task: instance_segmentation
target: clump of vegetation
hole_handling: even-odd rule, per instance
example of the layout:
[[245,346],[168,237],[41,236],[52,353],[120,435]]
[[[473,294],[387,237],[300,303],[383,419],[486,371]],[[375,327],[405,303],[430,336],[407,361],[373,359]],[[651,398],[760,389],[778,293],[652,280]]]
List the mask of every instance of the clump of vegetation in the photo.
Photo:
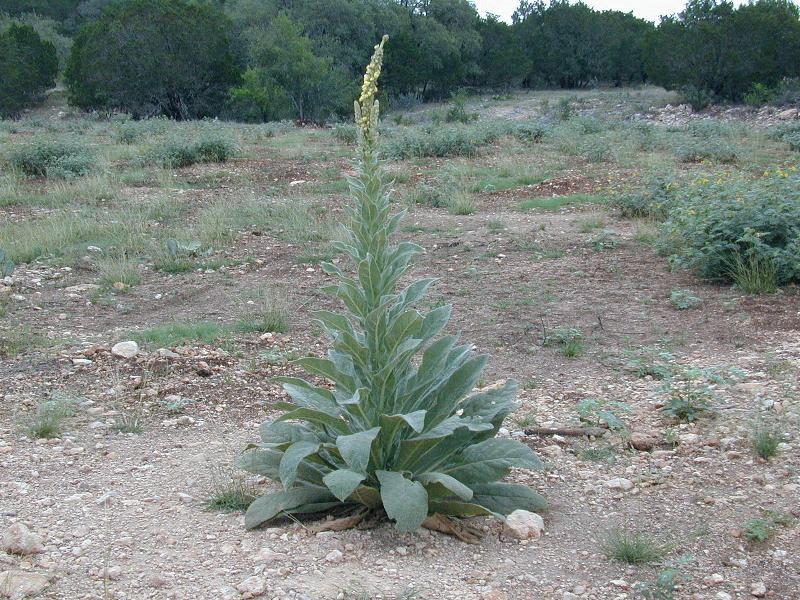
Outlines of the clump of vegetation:
[[593,236],[590,242],[594,251],[596,252],[600,252],[617,248],[619,244],[619,236],[615,231],[608,229],[604,229]]
[[355,125],[348,123],[341,123],[334,126],[331,131],[334,139],[343,144],[350,145],[354,145],[357,140],[357,130]]
[[55,392],[49,399],[38,404],[35,411],[26,424],[25,431],[29,437],[46,439],[59,437],[62,431],[64,421],[75,414],[76,406],[78,401],[75,397]]
[[610,531],[601,545],[602,550],[608,557],[620,562],[636,565],[650,563],[660,560],[671,550],[670,546],[658,541],[646,533],[621,528]]
[[782,430],[775,426],[768,426],[760,423],[753,432],[751,440],[753,449],[756,455],[765,460],[767,460],[777,455],[779,445],[784,441],[784,434]]
[[611,402],[600,399],[587,398],[579,402],[576,406],[576,408],[580,421],[592,427],[606,427],[610,429],[619,431],[626,429],[625,423],[623,422],[618,413],[625,413],[630,411],[630,407],[626,404],[621,402]]
[[294,363],[334,384],[333,389],[290,377],[279,378],[293,402],[280,405],[288,412],[260,427],[262,440],[239,458],[242,468],[282,482],[283,490],[259,497],[249,506],[244,523],[253,528],[282,515],[302,515],[334,509],[349,509],[353,514],[337,525],[352,527],[369,515],[387,515],[400,531],[412,531],[424,525],[474,542],[481,533],[452,518],[504,514],[519,508],[542,509],[544,500],[529,487],[499,482],[512,467],[539,468],[540,462],[528,447],[515,440],[495,437],[504,418],[514,409],[515,382],[473,393],[488,357],[474,355],[470,344],[460,346],[454,336],[438,337],[450,318],[451,306],[440,306],[423,315],[412,307],[424,297],[433,279],[419,280],[400,290],[397,284],[421,248],[408,242],[389,243],[400,219],[391,215],[389,185],[384,181],[376,150],[378,105],[375,99],[385,37],[368,67],[355,117],[359,130],[359,172],[350,185],[355,204],[349,210],[350,221],[345,240],[334,245],[354,262],[354,274],[328,262],[322,267],[339,281],[328,290],[347,305],[348,313],[316,312],[316,317],[334,341],[327,358],[305,357]]
[[453,95],[445,118],[446,122],[451,123],[457,122],[458,123],[467,124],[478,119],[479,115],[476,113],[469,112],[466,107],[467,96],[463,93],[458,93]]
[[701,180],[685,187],[679,192],[662,229],[661,249],[669,254],[672,264],[693,269],[706,278],[725,281],[737,281],[749,289],[768,290],[772,284],[780,285],[800,281],[800,172],[794,168],[767,173],[754,181],[743,181],[737,178],[715,181]]
[[744,539],[752,543],[765,543],[772,535],[779,526],[789,527],[794,523],[794,519],[790,514],[773,511],[764,511],[762,518],[752,519],[745,524],[743,534]]
[[515,123],[511,132],[514,137],[521,142],[531,144],[541,142],[545,137],[549,129],[544,123],[533,121],[521,121],[523,122]]
[[424,183],[420,183],[410,190],[409,194],[405,197],[405,201],[410,204],[418,204],[438,208],[443,206],[445,202],[444,195],[438,187]]
[[0,278],[9,277],[13,274],[16,266],[14,262],[1,247],[0,249]]
[[139,410],[120,410],[114,419],[113,429],[119,433],[128,434],[141,434],[144,430],[144,416]]
[[738,158],[738,154],[735,148],[730,144],[717,139],[713,139],[707,140],[691,140],[679,146],[676,150],[676,156],[681,162],[688,163],[697,163],[705,161],[711,161],[722,164],[728,164],[735,163]]
[[583,334],[580,329],[572,327],[558,327],[550,332],[545,332],[543,339],[543,345],[546,347],[557,347],[565,357],[572,358],[576,357],[583,352],[584,348],[583,341]]
[[684,290],[676,289],[671,291],[669,299],[670,304],[677,310],[685,310],[700,307],[703,303],[703,299],[695,295],[693,291],[689,290]]
[[190,166],[197,163],[218,163],[225,162],[234,152],[234,145],[222,138],[207,138],[196,142],[188,142],[180,140],[171,140],[151,149],[148,156],[149,160],[154,163],[166,168],[178,168]]
[[475,201],[471,195],[463,190],[455,190],[445,199],[444,203],[448,211],[449,212],[454,215],[470,215],[476,212],[477,207]]
[[210,465],[209,468],[211,480],[206,505],[210,510],[216,510],[224,512],[238,512],[246,510],[258,495],[258,490],[242,473],[223,465]]
[[389,157],[397,159],[432,157],[473,157],[477,155],[484,141],[477,128],[471,127],[454,127],[428,129],[410,129],[392,137],[386,144],[386,153]]
[[28,24],[12,23],[7,29],[0,20],[0,117],[17,115],[21,110],[41,100],[47,90],[53,87],[58,70],[58,58],[56,48],[52,42],[42,39],[33,27]]
[[697,384],[690,380],[684,380],[681,385],[670,385],[667,404],[662,409],[664,413],[678,420],[691,423],[714,411],[713,401],[715,397],[713,393],[708,387]]
[[290,328],[288,305],[284,297],[275,290],[264,287],[255,291],[245,302],[242,308],[242,315],[236,324],[236,329],[240,331],[253,332],[269,332],[282,333],[287,332]]
[[158,326],[142,331],[131,332],[130,338],[138,342],[156,348],[177,346],[190,341],[197,341],[211,345],[228,332],[221,324],[210,322],[178,322]]
[[664,413],[678,420],[691,423],[715,411],[714,403],[717,397],[710,384],[721,385],[726,384],[742,375],[740,370],[733,368],[726,369],[712,368],[680,367],[676,365],[671,375],[659,389],[667,395],[667,403],[662,409]]
[[40,141],[20,148],[11,153],[9,160],[11,166],[26,176],[57,179],[66,179],[85,175],[89,173],[94,165],[94,158],[87,149],[76,142],[52,141],[46,142]]
[[676,367],[673,365],[674,357],[671,353],[650,347],[643,347],[636,350],[626,352],[627,360],[625,365],[627,369],[631,370],[638,377],[643,378],[648,376],[658,380],[663,380],[671,378],[676,373]]
[[771,258],[754,254],[744,256],[735,253],[730,259],[729,266],[729,277],[736,287],[748,294],[763,294],[774,293],[778,286],[778,268]]
[[618,209],[621,215],[626,218],[636,218],[651,219],[655,221],[662,221],[666,219],[670,208],[674,201],[675,182],[671,178],[658,177],[647,183],[642,190],[632,193],[622,195],[615,198],[613,203]]

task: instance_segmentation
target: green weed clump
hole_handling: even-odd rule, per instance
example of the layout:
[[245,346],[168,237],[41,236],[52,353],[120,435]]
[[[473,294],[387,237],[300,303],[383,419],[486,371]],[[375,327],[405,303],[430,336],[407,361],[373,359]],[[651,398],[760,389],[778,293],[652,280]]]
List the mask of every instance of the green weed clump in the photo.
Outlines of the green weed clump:
[[743,537],[749,542],[757,544],[766,542],[771,538],[777,528],[781,526],[786,527],[790,526],[794,523],[794,519],[791,514],[774,511],[764,511],[763,517],[749,520],[744,527]]
[[670,304],[677,310],[686,310],[699,307],[703,304],[703,300],[690,290],[684,290],[676,289],[671,291],[669,299]]
[[665,221],[674,202],[675,182],[669,178],[660,177],[649,181],[640,191],[621,195],[615,198],[612,203],[619,211],[621,216],[625,218],[635,218],[650,219],[656,221]]
[[386,145],[386,153],[390,158],[399,159],[434,157],[440,158],[455,157],[474,157],[478,155],[480,149],[484,142],[484,136],[480,135],[479,129],[474,127],[437,127],[428,129],[421,129],[411,128],[389,139]]
[[209,467],[211,479],[210,487],[206,501],[207,509],[225,512],[236,512],[245,511],[258,495],[258,491],[254,485],[248,481],[241,473],[223,465],[213,465]]
[[784,438],[783,432],[777,427],[769,427],[762,424],[755,428],[752,435],[752,447],[756,455],[765,460],[767,460],[777,455],[779,446]]
[[466,106],[467,96],[461,92],[453,96],[445,118],[446,122],[451,123],[457,123],[468,124],[479,119],[479,115],[468,111]]
[[582,353],[584,349],[583,341],[584,337],[580,329],[572,327],[557,327],[553,331],[545,333],[542,344],[546,347],[557,347],[565,357],[570,358],[576,357]]
[[29,436],[35,438],[54,438],[59,437],[62,431],[64,421],[75,414],[77,399],[71,396],[56,393],[49,399],[39,404],[27,423],[25,429]]
[[188,142],[180,140],[171,140],[151,149],[148,155],[148,160],[165,168],[178,168],[190,166],[197,163],[221,163],[227,161],[233,154],[235,149],[232,143],[221,138],[208,137],[197,142]]
[[354,145],[357,140],[357,130],[354,124],[337,124],[332,128],[331,133],[332,137],[337,141],[343,144],[350,145]]
[[713,182],[702,180],[683,187],[678,193],[662,228],[660,246],[673,265],[692,269],[708,279],[737,282],[747,291],[771,291],[776,286],[800,281],[800,172],[795,169],[780,169],[751,181],[732,178]]
[[177,322],[154,327],[146,330],[132,332],[131,338],[140,343],[156,348],[177,346],[190,341],[197,341],[207,344],[212,344],[228,332],[226,328],[219,324],[210,322],[203,322],[185,323]]
[[241,316],[236,325],[237,331],[252,332],[264,332],[284,333],[290,329],[289,312],[286,300],[274,290],[267,288],[259,288],[244,303]]
[[601,545],[602,549],[607,556],[619,562],[636,565],[654,562],[662,559],[670,550],[670,546],[656,540],[647,534],[626,529],[616,529],[611,531]]
[[728,164],[735,163],[738,159],[738,154],[735,148],[729,143],[718,140],[710,139],[712,140],[691,140],[677,147],[675,153],[679,161],[685,163],[699,163],[705,161],[709,161],[724,164]]
[[412,531],[424,525],[474,542],[480,535],[479,530],[452,521],[452,517],[507,514],[516,509],[543,509],[544,499],[526,486],[500,482],[512,467],[538,468],[542,465],[529,447],[513,439],[495,437],[505,417],[515,409],[516,381],[475,391],[488,357],[474,354],[472,344],[459,344],[455,335],[440,336],[452,311],[448,304],[423,313],[415,309],[435,280],[425,279],[398,286],[421,247],[407,242],[391,243],[402,216],[392,214],[391,194],[376,152],[378,104],[374,102],[384,43],[379,44],[368,68],[356,114],[358,129],[358,173],[351,183],[352,204],[344,239],[333,246],[351,260],[353,269],[325,263],[322,268],[339,282],[325,289],[346,306],[347,312],[317,311],[316,318],[334,342],[326,357],[305,357],[293,362],[333,385],[316,385],[296,377],[278,377],[292,401],[276,406],[285,413],[261,426],[261,442],[250,447],[237,461],[243,469],[280,481],[282,490],[258,497],[247,510],[244,523],[251,528],[285,515],[304,515],[335,510],[348,516],[336,526],[350,528],[366,517],[390,518],[400,531]]
[[82,176],[88,174],[96,163],[93,156],[85,147],[75,142],[57,141],[59,142],[39,142],[24,146],[12,152],[9,158],[10,165],[24,175],[30,177],[58,179],[67,179]]

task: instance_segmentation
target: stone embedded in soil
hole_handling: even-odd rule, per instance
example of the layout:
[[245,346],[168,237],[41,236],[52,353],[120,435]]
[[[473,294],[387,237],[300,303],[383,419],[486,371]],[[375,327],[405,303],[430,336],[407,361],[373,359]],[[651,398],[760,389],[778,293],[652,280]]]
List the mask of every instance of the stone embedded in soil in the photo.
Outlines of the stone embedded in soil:
[[524,510],[515,510],[506,518],[504,527],[506,532],[510,535],[520,540],[535,539],[539,538],[544,530],[544,522],[541,516],[535,513]]
[[254,597],[261,596],[266,590],[266,583],[263,578],[256,576],[251,576],[239,583],[235,588],[245,597]]
[[49,583],[49,578],[41,574],[15,570],[9,570],[0,573],[0,597],[8,598],[16,600],[18,599],[35,596],[43,592]]
[[615,478],[605,482],[605,486],[610,489],[615,490],[629,491],[634,488],[634,484],[631,480],[624,478]]
[[334,549],[326,555],[325,560],[328,562],[340,562],[344,554],[338,549]]
[[633,433],[630,439],[630,443],[633,448],[639,451],[650,451],[658,444],[658,440],[653,436],[642,433]]
[[758,581],[751,584],[750,591],[751,595],[755,597],[760,598],[765,597],[767,593],[767,587],[763,581]]
[[40,537],[32,532],[22,523],[14,523],[4,532],[0,545],[0,549],[12,554],[25,555],[36,554],[44,552],[44,548]]
[[127,359],[134,358],[139,352],[139,345],[134,341],[124,341],[116,344],[112,347],[111,351],[114,356]]

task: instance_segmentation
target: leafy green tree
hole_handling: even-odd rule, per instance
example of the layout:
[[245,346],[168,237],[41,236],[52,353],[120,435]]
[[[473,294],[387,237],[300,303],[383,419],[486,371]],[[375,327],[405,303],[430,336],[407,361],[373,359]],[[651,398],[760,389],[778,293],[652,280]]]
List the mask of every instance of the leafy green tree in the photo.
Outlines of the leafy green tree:
[[485,19],[477,19],[477,30],[481,38],[482,51],[479,60],[480,74],[476,79],[476,85],[493,88],[507,88],[519,84],[529,71],[530,66],[524,52],[518,36],[511,26],[501,21],[494,15],[488,14]]
[[327,290],[347,306],[347,313],[319,311],[315,315],[334,341],[327,358],[304,358],[296,361],[311,374],[328,380],[334,386],[312,384],[301,378],[279,378],[293,402],[280,405],[288,412],[260,427],[261,441],[240,457],[240,466],[280,482],[283,489],[257,498],[247,510],[245,525],[254,528],[279,516],[310,514],[334,510],[354,513],[337,526],[353,526],[367,517],[389,517],[402,532],[425,526],[473,540],[480,532],[451,519],[482,515],[506,515],[514,510],[543,508],[544,500],[527,486],[499,482],[513,467],[538,468],[541,464],[529,447],[515,440],[495,437],[504,418],[514,409],[515,382],[474,393],[487,357],[474,355],[472,344],[459,345],[455,336],[440,336],[450,317],[450,305],[422,314],[414,308],[435,280],[421,279],[401,289],[399,284],[420,247],[407,242],[391,243],[403,215],[391,215],[391,186],[383,174],[377,151],[378,103],[375,99],[385,37],[369,64],[356,110],[359,146],[358,173],[350,183],[354,204],[348,210],[350,220],[346,238],[335,246],[351,260],[350,269],[326,263],[323,268],[339,282]]
[[21,15],[25,13],[33,13],[59,21],[66,20],[76,13],[77,7],[81,0],[5,0],[2,4],[2,10],[10,15],[14,16]]
[[[247,31],[248,37],[252,40],[249,50],[250,64],[245,87],[255,90],[260,87],[265,101],[272,96],[271,102],[279,102],[282,95],[291,107],[291,115],[302,121],[310,120],[315,121],[321,120],[341,104],[340,98],[347,83],[341,72],[336,70],[330,58],[317,56],[314,52],[312,40],[304,34],[301,26],[284,11],[272,19],[264,31]],[[241,88],[233,94],[240,93]]]
[[240,82],[240,69],[234,57],[228,35],[229,23],[220,11],[208,3],[183,0],[129,0],[110,4],[99,19],[84,26],[76,37],[65,73],[71,103],[83,108],[125,110],[138,117],[160,115],[178,119],[197,118],[217,115],[227,100],[229,89]]
[[787,0],[759,0],[737,8],[730,1],[710,0],[691,0],[681,14],[663,20],[657,29],[646,37],[644,56],[648,74],[653,81],[670,89],[691,88],[722,99],[739,100],[757,84],[775,86],[783,77],[793,77],[800,74],[800,11],[795,4]]
[[53,87],[58,70],[58,60],[55,46],[50,42],[42,40],[33,27],[26,25],[12,24],[6,31],[0,34],[0,115],[15,115],[22,109],[40,100],[46,90]]
[[51,18],[41,16],[34,13],[24,13],[17,16],[13,17],[0,13],[0,32],[7,30],[12,24],[27,25],[31,26],[36,32],[42,40],[52,43],[55,47],[58,58],[59,68],[63,70],[72,44],[72,40],[61,32],[59,23]]
[[598,82],[606,82],[618,85],[641,82],[645,79],[643,60],[643,38],[652,25],[631,15],[615,11],[598,12],[581,2],[572,4],[567,0],[551,0],[550,4],[522,1],[514,16],[514,28],[520,37],[523,51],[531,68],[525,79],[527,86],[552,85],[569,88],[588,86]]

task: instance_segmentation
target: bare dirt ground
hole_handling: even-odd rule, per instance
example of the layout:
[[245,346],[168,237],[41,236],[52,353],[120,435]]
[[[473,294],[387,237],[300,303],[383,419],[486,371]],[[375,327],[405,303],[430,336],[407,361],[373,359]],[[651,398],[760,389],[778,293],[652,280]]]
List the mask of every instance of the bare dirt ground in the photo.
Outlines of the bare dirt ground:
[[[800,517],[800,440],[797,428],[800,406],[800,296],[794,287],[769,296],[751,297],[668,270],[665,260],[639,241],[639,227],[594,204],[546,212],[514,210],[518,200],[594,190],[599,186],[576,169],[544,185],[481,195],[478,213],[459,217],[438,209],[415,207],[407,217],[403,235],[427,248],[413,274],[441,277],[430,301],[454,303],[452,329],[492,356],[486,382],[512,377],[522,381],[520,412],[506,424],[509,435],[521,436],[547,461],[545,472],[514,472],[513,480],[530,485],[550,500],[544,537],[523,542],[505,537],[498,522],[485,521],[486,539],[475,547],[429,531],[399,535],[389,524],[370,531],[313,534],[306,523],[289,521],[263,530],[245,531],[241,514],[207,510],[212,465],[227,464],[250,442],[282,391],[268,379],[293,369],[274,357],[323,352],[328,342],[311,322],[310,312],[331,302],[317,291],[328,279],[318,266],[296,263],[297,248],[264,232],[242,231],[224,251],[227,266],[207,272],[170,275],[144,270],[142,283],[109,303],[90,303],[92,273],[41,264],[22,265],[15,274],[10,316],[18,326],[59,343],[0,359],[0,532],[20,521],[43,540],[44,552],[25,556],[0,552],[0,569],[43,575],[49,582],[41,598],[230,599],[263,595],[268,598],[574,599],[599,600],[642,597],[644,584],[654,590],[660,572],[676,567],[678,588],[671,597],[693,599],[800,598],[800,538],[796,525],[776,526],[768,541],[754,544],[743,537],[744,524],[769,512]],[[108,349],[128,332],[177,321],[228,321],[241,292],[267,282],[289,290],[294,307],[289,334],[239,333],[219,344],[186,343],[167,352],[147,347],[131,360],[112,356]],[[718,411],[692,424],[679,424],[662,414],[661,382],[632,372],[628,357],[644,348],[672,354],[674,365],[739,368],[737,381],[717,385]],[[657,440],[653,451],[633,451],[624,437],[610,433],[600,439],[525,436],[525,426],[578,425],[575,405],[590,397],[628,405],[622,417],[631,432]],[[644,531],[670,546],[657,563],[633,566],[608,560],[602,542],[614,527]],[[59,438],[31,440],[19,424],[54,390],[82,399]],[[306,162],[239,160],[214,168],[258,187],[283,179],[314,181],[319,168]],[[777,456],[767,461],[755,457],[750,439],[756,422],[776,419],[786,424],[786,438]],[[557,327],[580,328],[585,351],[572,359],[541,343]],[[689,288],[703,299],[702,307],[678,311],[668,302],[671,290]],[[113,426],[122,413],[143,420],[141,433],[118,433]],[[179,416],[166,413],[163,398],[177,394],[192,401]],[[601,244],[582,225],[588,219],[600,220],[613,243]],[[223,190],[191,189],[200,204]],[[24,209],[5,209],[9,218],[26,218]],[[332,194],[326,204],[339,209],[344,197]]]

